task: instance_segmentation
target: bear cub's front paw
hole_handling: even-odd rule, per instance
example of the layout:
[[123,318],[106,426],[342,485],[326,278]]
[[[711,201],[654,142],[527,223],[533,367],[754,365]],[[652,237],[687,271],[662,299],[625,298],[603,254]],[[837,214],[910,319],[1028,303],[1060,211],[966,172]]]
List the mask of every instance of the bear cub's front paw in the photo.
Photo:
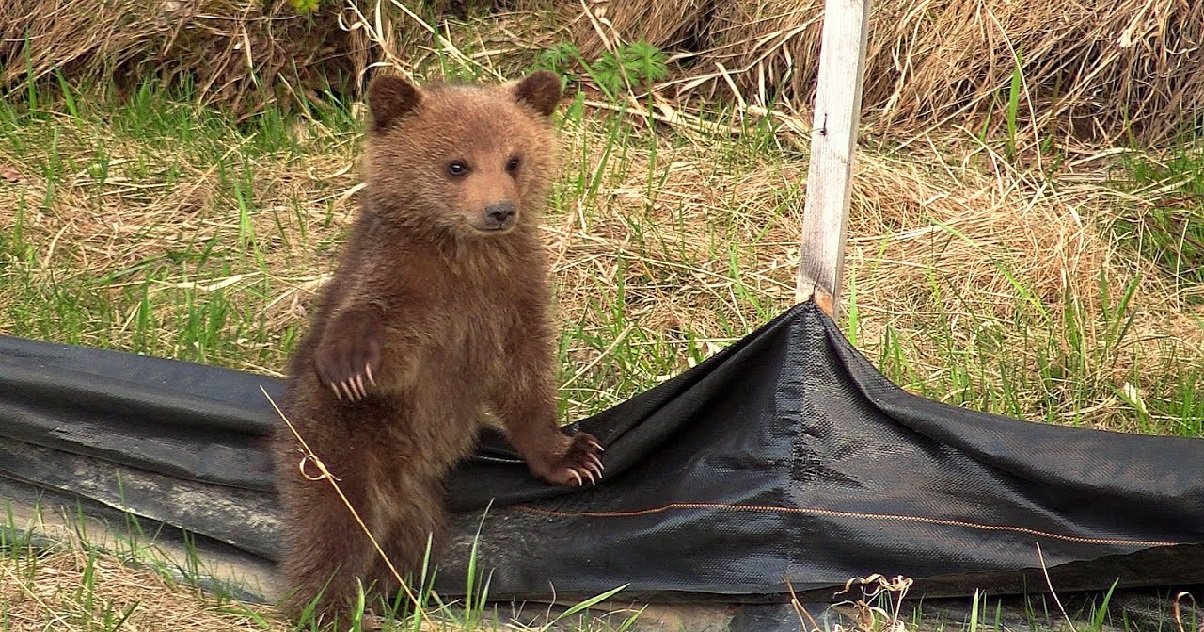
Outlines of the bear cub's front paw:
[[569,440],[567,449],[559,461],[552,467],[547,479],[552,483],[568,486],[583,486],[587,478],[592,485],[602,478],[604,467],[598,455],[603,449],[596,437],[587,433],[578,433]]
[[376,385],[374,373],[380,363],[380,346],[378,338],[378,322],[363,312],[345,312],[334,319],[327,328],[323,339],[315,352],[314,361],[317,374],[322,383],[333,391],[339,399],[358,401],[367,397],[369,388]]

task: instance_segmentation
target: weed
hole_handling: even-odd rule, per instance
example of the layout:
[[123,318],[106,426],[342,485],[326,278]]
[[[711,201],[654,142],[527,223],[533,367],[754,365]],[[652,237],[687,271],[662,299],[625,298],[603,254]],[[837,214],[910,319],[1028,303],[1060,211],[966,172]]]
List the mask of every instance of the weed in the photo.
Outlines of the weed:
[[669,73],[666,65],[667,55],[659,49],[644,42],[634,42],[622,46],[613,52],[607,51],[593,64],[591,75],[609,95],[618,95],[625,85],[642,88],[646,88],[650,84],[665,78]]
[[573,42],[563,42],[544,51],[536,58],[535,67],[558,73],[567,82],[573,70],[578,69],[587,75],[598,88],[610,99],[615,100],[629,89],[645,89],[668,76],[667,54],[658,48],[642,41],[621,45],[614,51],[606,51],[595,60],[587,61]]

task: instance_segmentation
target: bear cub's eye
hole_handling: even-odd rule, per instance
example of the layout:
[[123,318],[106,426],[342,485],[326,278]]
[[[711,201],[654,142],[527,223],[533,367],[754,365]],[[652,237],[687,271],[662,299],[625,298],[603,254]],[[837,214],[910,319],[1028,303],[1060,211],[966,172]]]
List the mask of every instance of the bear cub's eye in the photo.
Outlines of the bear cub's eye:
[[462,161],[452,161],[447,168],[449,174],[453,176],[464,176],[468,171],[468,166]]
[[509,158],[506,164],[506,170],[510,175],[516,173],[520,164],[520,159],[516,156]]

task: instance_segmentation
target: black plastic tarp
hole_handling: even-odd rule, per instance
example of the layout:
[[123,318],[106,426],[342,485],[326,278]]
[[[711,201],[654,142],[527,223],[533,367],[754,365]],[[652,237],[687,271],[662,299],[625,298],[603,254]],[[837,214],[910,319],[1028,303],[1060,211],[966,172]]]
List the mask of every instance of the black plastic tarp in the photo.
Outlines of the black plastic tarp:
[[[468,547],[479,529],[479,567],[491,572],[490,595],[498,599],[582,598],[626,584],[625,594],[652,600],[763,601],[843,585],[851,578],[876,573],[917,579],[913,594],[960,595],[982,586],[998,593],[1045,586],[1041,559],[1061,591],[1204,583],[1204,440],[1115,433],[1021,421],[946,405],[907,394],[879,374],[812,302],[797,306],[689,371],[577,424],[605,443],[606,478],[596,487],[573,491],[537,482],[499,436],[487,434],[478,453],[455,472],[448,484],[455,536],[440,566],[437,588],[446,595],[463,593]],[[247,557],[275,559],[277,516],[265,436],[278,418],[261,389],[278,399],[283,389],[277,379],[191,363],[12,338],[0,339],[0,490],[44,491],[78,500],[85,508],[116,508],[224,543]]]

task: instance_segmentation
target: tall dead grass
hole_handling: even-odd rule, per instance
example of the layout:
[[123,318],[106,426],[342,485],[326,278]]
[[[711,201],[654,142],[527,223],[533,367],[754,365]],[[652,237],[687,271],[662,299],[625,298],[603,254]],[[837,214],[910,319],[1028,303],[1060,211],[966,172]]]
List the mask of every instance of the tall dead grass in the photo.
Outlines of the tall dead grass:
[[[1204,4],[1177,0],[1021,3],[1008,0],[878,0],[871,16],[864,96],[866,121],[881,129],[912,133],[950,122],[1001,133],[1013,72],[1022,75],[1028,141],[1056,132],[1108,141],[1127,135],[1153,143],[1199,125],[1204,102]],[[447,33],[457,2],[408,3],[397,0],[324,0],[312,16],[298,16],[286,0],[127,0],[63,3],[50,0],[11,0],[0,5],[0,88],[12,89],[25,79],[58,72],[138,79],[154,74],[170,81],[186,78],[211,100],[246,108],[345,81],[355,99],[366,70],[379,61],[414,68],[441,46],[435,33]],[[472,59],[492,61],[506,50],[520,51],[573,38],[588,59],[619,43],[642,40],[678,54],[678,74],[660,88],[732,98],[734,89],[745,102],[806,110],[812,102],[823,0],[670,1],[650,4],[633,0],[602,0],[554,5],[540,0],[514,3],[520,10],[493,13],[495,39],[474,43],[490,53]],[[526,14],[520,30],[506,28],[518,14]]]
[[[1145,2],[1060,0],[1036,4],[1003,0],[877,0],[871,14],[863,101],[870,122],[885,130],[921,131],[949,121],[976,127],[1001,128],[1013,72],[1022,74],[1025,107],[1020,113],[1042,136],[1054,130],[1096,140],[1113,140],[1130,133],[1137,139],[1153,142],[1174,136],[1199,123],[1204,101],[1204,4],[1179,0],[1150,0]],[[733,84],[746,101],[763,104],[774,98],[805,111],[812,101],[822,18],[823,0],[751,0],[714,4],[713,10],[683,9],[675,3],[649,5],[629,0],[607,0],[585,6],[605,13],[611,41],[644,40],[669,50],[679,46],[679,32],[705,33],[671,85],[701,85],[708,93],[729,95]],[[575,33],[589,51],[597,48],[598,34],[580,26]]]
[[566,3],[560,6],[561,18],[573,25],[572,37],[586,59],[595,59],[610,48],[612,34],[622,37],[638,32],[639,38],[654,44],[663,49],[693,48],[704,36],[699,30],[705,27],[711,2],[695,0],[667,0],[651,5],[640,0],[591,0],[588,4]]
[[338,29],[338,14],[329,12],[302,19],[285,0],[118,0],[110,2],[55,2],[48,0],[13,0],[0,5],[0,87],[11,88],[59,72],[73,80],[83,77],[114,78],[122,89],[148,77],[157,77],[168,83],[190,82],[201,96],[237,108],[254,107],[287,93],[294,85],[318,88],[341,72],[362,65],[362,44]]
[[[119,90],[130,88],[147,79],[156,78],[168,85],[189,84],[202,100],[242,112],[255,112],[268,103],[286,107],[305,100],[319,100],[326,89],[351,102],[361,97],[370,69],[382,63],[406,70],[432,66],[431,59],[448,52],[444,20],[461,23],[468,3],[452,0],[405,1],[399,0],[321,0],[313,14],[299,15],[288,0],[129,0],[65,2],[54,0],[13,0],[0,3],[0,94],[22,88],[29,80],[46,80],[57,72],[74,83],[82,78],[114,79]],[[456,64],[491,64],[511,50],[525,51],[550,42],[536,35],[549,29],[538,12],[508,10],[501,0],[487,5],[495,10],[488,35],[478,31],[473,47],[489,55],[451,59]]]

